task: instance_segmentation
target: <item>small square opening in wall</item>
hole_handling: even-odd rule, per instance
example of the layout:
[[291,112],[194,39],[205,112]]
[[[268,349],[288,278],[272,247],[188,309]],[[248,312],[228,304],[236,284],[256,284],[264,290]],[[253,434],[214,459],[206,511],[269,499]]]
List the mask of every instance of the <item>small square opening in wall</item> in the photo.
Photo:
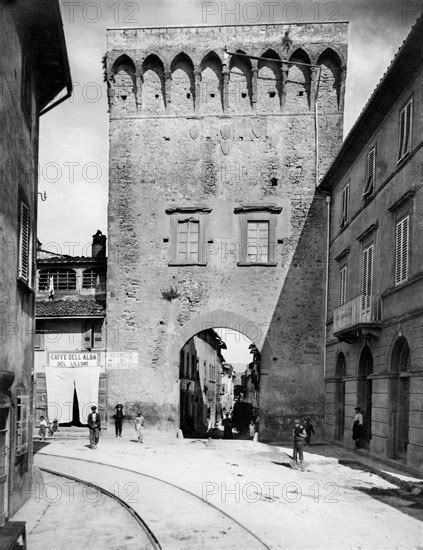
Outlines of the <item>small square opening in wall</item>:
[[186,94],[187,99],[190,99],[191,98],[191,94],[189,93]]
[[121,98],[124,102],[127,98],[127,95],[123,94],[122,93]]
[[304,96],[304,92],[305,91],[301,90],[298,92],[298,96],[303,97]]
[[275,187],[278,185],[278,179],[274,177],[272,177],[271,180],[271,185]]
[[213,98],[215,97],[215,94],[214,93],[210,93],[210,97]]
[[272,98],[274,98],[276,94],[275,91],[270,91],[269,93],[269,97]]
[[242,98],[246,98],[247,96],[247,94],[246,93],[242,93],[241,96]]
[[159,99],[159,94],[155,94],[155,98],[158,99]]

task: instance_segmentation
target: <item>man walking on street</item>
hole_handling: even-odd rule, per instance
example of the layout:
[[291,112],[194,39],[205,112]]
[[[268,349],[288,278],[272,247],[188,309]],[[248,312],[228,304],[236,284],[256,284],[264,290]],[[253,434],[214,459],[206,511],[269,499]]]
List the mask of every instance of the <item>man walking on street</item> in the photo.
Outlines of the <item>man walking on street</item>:
[[294,444],[294,450],[293,457],[295,461],[295,465],[297,468],[297,455],[299,459],[300,469],[303,472],[303,450],[305,441],[307,434],[305,429],[298,419],[295,419],[295,425],[293,430]]
[[116,438],[118,437],[122,437],[122,425],[124,416],[123,405],[118,403],[115,407],[115,412],[114,416],[115,422],[115,430]]
[[91,410],[92,412],[88,416],[89,437],[90,439],[90,448],[95,449],[97,446],[99,440],[99,436],[101,427],[101,419],[100,415],[97,411],[97,407],[92,405]]

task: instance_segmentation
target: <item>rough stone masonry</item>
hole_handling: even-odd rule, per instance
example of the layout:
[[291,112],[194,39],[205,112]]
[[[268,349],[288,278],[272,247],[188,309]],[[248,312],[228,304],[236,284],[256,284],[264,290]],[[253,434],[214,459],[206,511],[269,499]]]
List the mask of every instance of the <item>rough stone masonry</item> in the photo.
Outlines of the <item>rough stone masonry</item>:
[[250,338],[261,352],[260,409],[260,440],[279,440],[288,436],[294,415],[310,415],[319,431],[324,413],[323,357],[326,225],[326,198],[316,194],[315,186],[341,145],[347,49],[347,23],[172,27],[109,30],[105,65],[110,111],[109,262],[108,267],[107,346],[111,358],[107,369],[109,406],[119,402],[138,403],[149,423],[173,429],[179,427],[179,351],[186,341],[201,330],[218,326],[238,331]]

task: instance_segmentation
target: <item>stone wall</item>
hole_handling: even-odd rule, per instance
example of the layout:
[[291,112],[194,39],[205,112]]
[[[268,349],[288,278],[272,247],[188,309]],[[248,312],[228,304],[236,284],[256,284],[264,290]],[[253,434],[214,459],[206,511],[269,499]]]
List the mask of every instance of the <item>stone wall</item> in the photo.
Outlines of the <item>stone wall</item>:
[[[160,426],[178,426],[178,364],[180,347],[199,330],[221,326],[244,332],[259,348],[262,355],[260,437],[264,440],[288,437],[292,416],[308,413],[320,428],[324,410],[322,372],[326,208],[325,199],[316,195],[316,165],[324,170],[341,144],[347,25],[335,24],[264,25],[243,27],[205,27],[109,30],[106,67],[110,102],[110,162],[108,296],[108,351],[138,352],[138,366],[130,371],[115,369],[108,373],[110,402],[126,399],[143,401],[146,414]],[[182,219],[200,224],[200,254],[195,266],[178,263],[175,228]],[[263,260],[254,266],[247,259],[246,232],[248,220],[268,221],[270,244]],[[315,100],[319,81],[318,112],[319,145],[316,162]],[[172,301],[163,298],[171,288],[176,294]]]

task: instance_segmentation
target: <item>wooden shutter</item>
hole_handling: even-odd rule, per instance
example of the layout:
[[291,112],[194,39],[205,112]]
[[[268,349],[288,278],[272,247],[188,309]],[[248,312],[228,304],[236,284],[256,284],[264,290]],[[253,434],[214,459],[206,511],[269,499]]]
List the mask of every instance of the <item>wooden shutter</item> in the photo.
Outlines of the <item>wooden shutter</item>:
[[93,326],[93,340],[94,348],[102,348],[103,346],[103,322],[101,321],[96,321]]
[[402,159],[410,150],[411,142],[412,114],[412,100],[410,100],[400,112],[399,129],[398,161]]
[[346,300],[346,296],[347,274],[347,267],[345,264],[340,270],[340,276],[339,297],[339,305],[341,306],[345,304]]
[[87,349],[91,350],[93,346],[93,326],[92,322],[85,322],[84,324],[83,339],[83,346],[86,350]]
[[342,207],[340,223],[340,227],[342,227],[347,223],[348,219],[349,194],[349,181],[344,187],[342,191]]
[[376,149],[374,146],[368,153],[366,159],[365,182],[365,189],[363,194],[363,198],[366,198],[373,194],[374,190],[375,170],[376,153]]
[[408,258],[409,236],[409,215],[396,224],[396,230],[395,257],[395,283],[400,284],[408,280]]
[[26,282],[30,284],[31,266],[31,239],[30,222],[29,207],[21,200],[20,216],[19,251],[19,271],[18,276]]
[[34,340],[34,349],[39,351],[44,350],[45,345],[44,341],[45,329],[45,325],[43,321],[36,321],[35,333]]
[[373,281],[373,245],[369,245],[363,252],[362,279],[362,310],[368,310],[371,306],[372,285]]

